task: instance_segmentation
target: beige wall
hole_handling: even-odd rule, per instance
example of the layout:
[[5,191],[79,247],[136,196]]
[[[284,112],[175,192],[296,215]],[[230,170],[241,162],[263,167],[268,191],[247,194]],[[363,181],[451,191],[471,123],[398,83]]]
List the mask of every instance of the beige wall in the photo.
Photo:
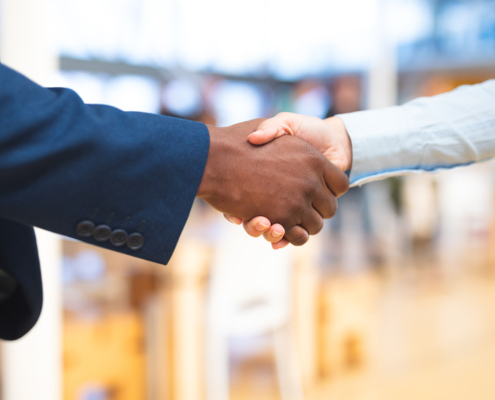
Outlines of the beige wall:
[[[39,230],[37,236],[42,269],[44,292],[44,308],[39,322],[31,332],[19,341],[8,343],[2,343],[2,400],[61,400],[61,317],[60,240],[56,235]],[[51,30],[55,27],[50,22],[50,13],[49,0],[0,0],[0,58],[3,63],[21,72],[42,85],[48,83],[57,66],[57,59],[51,48]]]

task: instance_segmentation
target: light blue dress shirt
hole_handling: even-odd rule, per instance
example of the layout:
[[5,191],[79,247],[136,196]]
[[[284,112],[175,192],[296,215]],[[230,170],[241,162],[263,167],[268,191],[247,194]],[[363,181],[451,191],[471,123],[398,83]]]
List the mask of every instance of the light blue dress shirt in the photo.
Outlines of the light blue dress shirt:
[[360,185],[375,180],[406,174],[437,171],[441,169],[467,165],[495,157],[495,80],[490,80],[481,84],[470,86],[462,86],[451,92],[427,98],[419,98],[403,105],[374,110],[338,115],[343,120],[352,142],[353,152],[353,162],[350,177],[352,186]]

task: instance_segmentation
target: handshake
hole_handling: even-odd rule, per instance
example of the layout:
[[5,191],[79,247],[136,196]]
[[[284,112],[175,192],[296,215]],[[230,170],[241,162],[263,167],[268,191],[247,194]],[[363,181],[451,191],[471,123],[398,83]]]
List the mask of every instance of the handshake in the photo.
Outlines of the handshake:
[[352,149],[350,140],[343,122],[337,116],[326,120],[289,113],[282,113],[268,120],[258,119],[223,128],[208,126],[210,137],[210,148],[204,173],[197,195],[225,216],[231,222],[239,225],[243,223],[245,231],[254,238],[263,235],[275,250],[291,244],[298,246],[306,243],[311,235],[319,233],[323,226],[323,220],[333,217],[337,210],[337,199],[349,189],[349,180],[344,171],[350,170],[352,163]]

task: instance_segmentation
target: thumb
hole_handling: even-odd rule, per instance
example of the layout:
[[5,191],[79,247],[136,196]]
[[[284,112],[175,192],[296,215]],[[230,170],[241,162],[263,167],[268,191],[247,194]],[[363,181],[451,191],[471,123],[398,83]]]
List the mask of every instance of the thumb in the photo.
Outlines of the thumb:
[[290,124],[288,120],[290,113],[281,113],[276,116],[270,119],[266,120],[258,126],[257,130],[248,136],[249,142],[256,145],[259,145],[267,143],[274,139],[284,135],[293,135],[294,133],[290,128]]
[[285,134],[283,130],[278,128],[275,126],[268,126],[266,127],[258,127],[258,130],[249,135],[248,138],[249,142],[256,145],[261,145],[269,142],[276,138],[281,136]]

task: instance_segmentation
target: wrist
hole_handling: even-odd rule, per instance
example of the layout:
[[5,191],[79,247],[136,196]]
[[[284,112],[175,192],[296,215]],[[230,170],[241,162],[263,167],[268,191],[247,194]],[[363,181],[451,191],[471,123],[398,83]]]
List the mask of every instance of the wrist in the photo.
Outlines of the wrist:
[[339,117],[331,117],[324,120],[328,127],[332,138],[332,142],[333,142],[342,164],[341,167],[344,171],[350,170],[352,166],[353,156],[352,148],[352,144],[351,140],[344,123]]
[[213,170],[214,170],[214,161],[220,128],[210,125],[206,125],[208,129],[210,138],[210,143],[208,153],[207,161],[204,170],[202,179],[198,188],[196,196],[204,200],[205,200],[213,195],[215,191],[215,181],[216,175]]

